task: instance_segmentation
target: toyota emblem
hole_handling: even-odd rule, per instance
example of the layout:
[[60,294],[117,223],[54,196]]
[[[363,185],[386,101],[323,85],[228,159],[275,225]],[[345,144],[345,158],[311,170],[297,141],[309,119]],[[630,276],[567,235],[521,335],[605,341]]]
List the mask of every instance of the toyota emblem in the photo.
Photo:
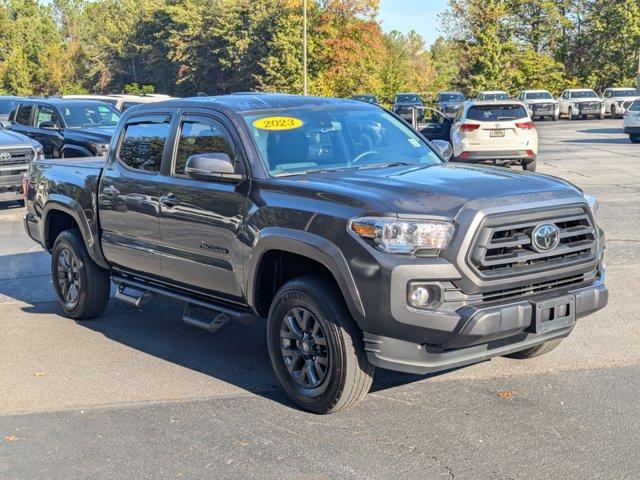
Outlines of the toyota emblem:
[[532,246],[535,251],[542,253],[552,250],[558,246],[560,242],[560,230],[555,224],[540,224],[533,230],[531,239],[532,241]]
[[0,161],[6,161],[11,160],[12,157],[10,153],[4,152],[2,153],[0,153]]

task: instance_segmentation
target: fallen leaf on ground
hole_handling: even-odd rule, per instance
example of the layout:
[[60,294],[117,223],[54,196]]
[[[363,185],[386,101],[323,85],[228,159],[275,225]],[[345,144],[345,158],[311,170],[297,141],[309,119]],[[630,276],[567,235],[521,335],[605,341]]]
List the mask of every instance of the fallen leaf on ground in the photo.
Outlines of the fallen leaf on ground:
[[4,438],[5,443],[6,442],[15,442],[19,440],[19,437],[14,436],[10,435],[6,436]]
[[497,396],[498,396],[501,398],[508,398],[513,397],[515,393],[512,391],[504,390],[506,391],[503,391],[497,392]]
[[38,377],[42,377],[46,376],[47,373],[45,372],[34,372],[34,376]]

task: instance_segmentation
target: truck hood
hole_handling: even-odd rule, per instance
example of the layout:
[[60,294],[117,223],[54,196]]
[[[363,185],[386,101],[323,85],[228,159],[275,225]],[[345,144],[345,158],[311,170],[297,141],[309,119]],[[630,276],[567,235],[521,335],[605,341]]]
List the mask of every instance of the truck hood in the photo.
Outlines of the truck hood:
[[86,128],[70,128],[65,130],[65,136],[70,137],[96,141],[96,142],[109,143],[115,131],[115,127],[90,127]]
[[531,100],[526,100],[526,103],[531,105],[540,104],[547,104],[549,103],[556,104],[560,103],[555,99],[533,99]]
[[302,176],[304,188],[316,195],[320,194],[325,198],[333,196],[334,200],[340,202],[342,198],[358,199],[360,205],[368,206],[373,213],[384,207],[387,213],[402,215],[431,215],[454,218],[465,205],[472,202],[482,206],[539,201],[558,198],[580,198],[583,194],[578,188],[565,181],[549,176],[494,167],[459,164],[442,164],[428,167],[401,167],[320,173]]
[[35,142],[30,138],[25,135],[9,130],[0,130],[0,148],[15,147],[27,147],[31,148],[37,144],[37,142]]

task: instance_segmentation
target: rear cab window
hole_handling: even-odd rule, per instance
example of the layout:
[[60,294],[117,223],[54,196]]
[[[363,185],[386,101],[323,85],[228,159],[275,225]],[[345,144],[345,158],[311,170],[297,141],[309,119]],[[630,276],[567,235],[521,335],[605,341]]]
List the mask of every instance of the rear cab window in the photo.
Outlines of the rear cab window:
[[470,107],[467,113],[467,119],[483,122],[487,122],[510,121],[529,117],[523,105],[509,104],[504,105],[475,105]]
[[27,126],[31,126],[31,116],[33,109],[33,104],[19,104],[16,111],[15,116],[15,121],[18,125]]
[[153,173],[158,173],[161,166],[165,147],[170,127],[170,115],[164,116],[148,117],[137,119],[133,118],[127,123],[119,145],[117,157],[120,162],[130,169]]

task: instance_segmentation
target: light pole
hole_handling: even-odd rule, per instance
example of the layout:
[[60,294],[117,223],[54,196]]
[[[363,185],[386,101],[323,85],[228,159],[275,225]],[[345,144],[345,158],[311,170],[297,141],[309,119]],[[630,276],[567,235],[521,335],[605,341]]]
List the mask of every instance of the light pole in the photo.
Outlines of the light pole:
[[303,64],[303,91],[304,95],[308,95],[308,78],[307,65],[308,61],[307,54],[308,56],[307,47],[307,1],[309,0],[304,0],[303,3]]

